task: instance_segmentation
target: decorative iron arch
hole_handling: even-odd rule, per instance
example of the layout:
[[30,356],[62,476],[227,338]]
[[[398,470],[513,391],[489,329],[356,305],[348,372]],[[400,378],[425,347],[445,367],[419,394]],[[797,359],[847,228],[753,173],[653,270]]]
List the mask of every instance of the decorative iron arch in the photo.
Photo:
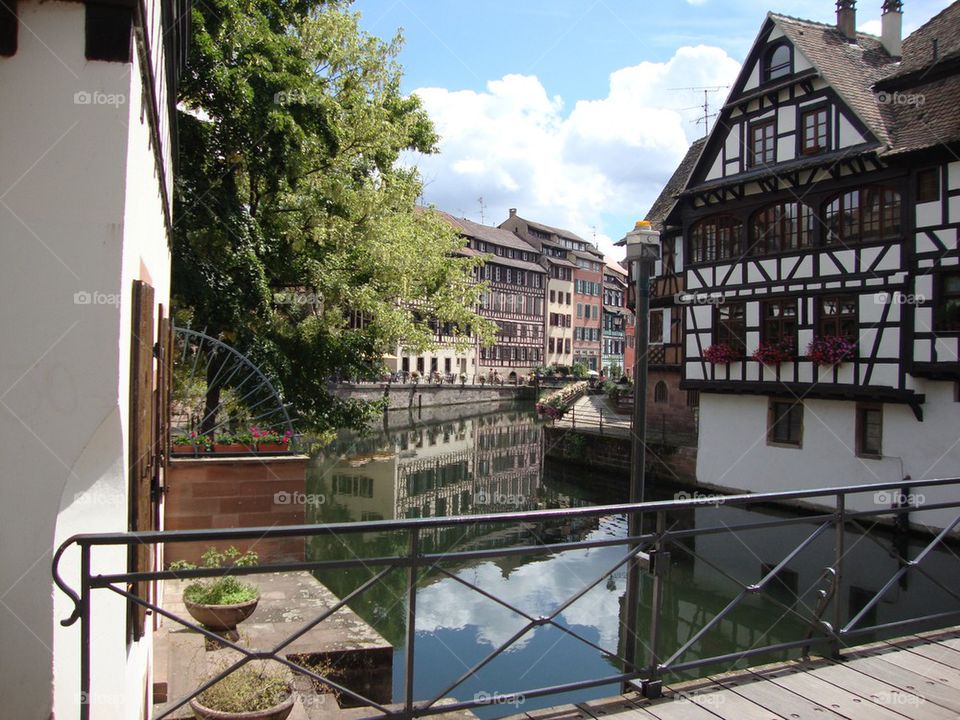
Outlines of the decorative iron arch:
[[[289,409],[280,392],[262,370],[245,355],[217,338],[189,328],[174,327],[175,348],[170,415],[170,425],[173,433],[195,431],[211,435],[222,429],[241,422],[254,424],[261,428],[293,433],[294,428]],[[210,404],[211,397],[219,398],[218,402]],[[211,385],[216,392],[211,395]]]

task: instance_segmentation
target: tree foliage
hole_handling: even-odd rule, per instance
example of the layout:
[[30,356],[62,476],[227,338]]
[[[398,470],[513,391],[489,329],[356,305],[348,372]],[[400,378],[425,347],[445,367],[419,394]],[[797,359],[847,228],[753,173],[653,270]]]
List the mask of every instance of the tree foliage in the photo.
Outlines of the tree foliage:
[[418,352],[430,346],[434,337],[428,320],[451,324],[464,343],[472,334],[488,340],[495,329],[475,313],[481,287],[472,278],[478,260],[457,254],[464,241],[437,213],[415,207],[422,186],[416,172],[397,163],[404,151],[434,152],[438,138],[418,99],[400,92],[401,69],[396,60],[402,38],[386,42],[360,31],[357,18],[341,0],[210,0],[194,5],[190,60],[180,90],[180,164],[177,182],[173,290],[179,321],[224,339],[247,353],[276,381],[298,414],[318,428],[360,424],[371,412],[367,405],[337,401],[327,393],[328,377],[373,377],[380,371],[382,354],[394,351],[399,343]]

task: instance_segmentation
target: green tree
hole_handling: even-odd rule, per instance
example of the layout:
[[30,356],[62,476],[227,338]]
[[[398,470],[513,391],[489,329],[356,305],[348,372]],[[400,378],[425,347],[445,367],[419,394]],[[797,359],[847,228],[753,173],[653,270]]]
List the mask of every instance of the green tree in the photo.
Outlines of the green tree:
[[[400,94],[401,69],[395,60],[402,38],[386,42],[360,31],[356,17],[341,0],[212,0],[194,5],[190,59],[179,91],[180,165],[177,176],[173,290],[178,318],[247,352],[275,380],[301,417],[318,428],[361,424],[373,410],[368,404],[337,401],[326,391],[329,377],[375,377],[382,367],[381,357],[401,343],[419,352],[432,344],[429,319],[451,324],[463,343],[473,334],[489,341],[495,328],[475,313],[481,287],[473,279],[478,260],[457,254],[464,242],[436,212],[415,208],[422,187],[416,172],[397,163],[404,151],[435,152],[437,137],[417,98]],[[210,382],[208,408],[218,403],[220,388]],[[210,364],[208,379],[216,378],[215,362]]]

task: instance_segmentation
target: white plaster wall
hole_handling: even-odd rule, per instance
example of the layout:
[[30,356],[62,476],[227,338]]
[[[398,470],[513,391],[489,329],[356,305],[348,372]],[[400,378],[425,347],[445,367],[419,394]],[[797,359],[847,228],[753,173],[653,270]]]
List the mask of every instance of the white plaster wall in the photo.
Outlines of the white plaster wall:
[[[0,361],[0,633],[0,690],[6,717],[49,720],[53,701],[58,720],[79,716],[79,626],[63,629],[58,624],[73,607],[50,581],[51,548],[74,533],[126,529],[130,302],[132,279],[143,277],[155,287],[157,300],[165,303],[169,293],[169,256],[162,218],[156,169],[141,116],[137,65],[85,61],[84,54],[84,8],[82,4],[21,2],[18,53],[0,61],[0,232],[6,253],[0,276],[0,331],[5,339]],[[126,648],[123,604],[98,593],[93,609],[95,718],[138,718],[143,712],[148,643]],[[124,569],[125,553],[95,553],[95,568]],[[67,581],[76,586],[77,553],[71,552],[64,560]],[[76,93],[90,93],[91,103],[78,103]]]
[[[697,478],[701,482],[746,492],[772,492],[800,489],[900,481],[906,474],[915,480],[960,476],[960,443],[956,434],[960,423],[960,403],[953,402],[953,384],[918,381],[918,392],[926,393],[923,422],[917,421],[908,406],[885,404],[883,414],[883,459],[858,458],[855,454],[855,402],[807,399],[804,404],[802,449],[770,446],[766,442],[768,397],[742,396],[701,393]],[[911,514],[911,521],[939,527],[953,519],[960,511],[930,511]],[[877,509],[873,495],[851,496],[850,506],[855,509]],[[950,490],[916,490],[925,494],[927,502],[938,502],[947,496],[957,498],[957,488]]]

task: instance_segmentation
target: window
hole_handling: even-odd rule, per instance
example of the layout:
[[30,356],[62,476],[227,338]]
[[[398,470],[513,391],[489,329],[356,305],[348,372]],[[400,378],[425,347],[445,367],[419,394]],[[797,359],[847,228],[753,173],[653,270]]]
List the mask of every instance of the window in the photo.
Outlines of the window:
[[16,53],[18,44],[18,27],[17,4],[17,0],[0,0],[0,56],[11,56]]
[[667,391],[667,386],[665,382],[660,381],[655,385],[654,396],[654,403],[666,403],[668,398]]
[[831,336],[842,337],[852,342],[858,342],[858,298],[854,296],[828,296],[820,299],[819,308],[817,334],[821,337],[827,337]]
[[916,178],[916,201],[919,203],[938,201],[940,198],[940,173],[939,168],[929,168],[918,171]]
[[727,216],[717,216],[702,220],[692,227],[691,234],[691,248],[690,255],[693,262],[708,262],[733,258],[739,256],[741,252],[742,223],[733,217]]
[[572,300],[571,293],[567,292],[566,295],[566,302],[567,306],[572,304]]
[[763,74],[765,82],[775,80],[792,74],[792,55],[791,48],[788,44],[780,43],[769,50],[766,55],[764,63],[764,70]]
[[555,339],[551,336],[548,341],[548,352],[550,353],[554,353],[555,351]]
[[649,342],[652,344],[662,344],[663,340],[663,310],[650,311]]
[[118,5],[104,5],[89,3],[85,5],[85,55],[88,60],[96,60],[126,63],[132,60],[131,49],[132,8]]
[[569,354],[571,351],[571,341],[568,337],[564,342],[564,352]]
[[793,250],[809,246],[813,237],[814,215],[808,206],[795,202],[785,202],[767,206],[753,215],[750,254],[761,255]]
[[700,399],[699,395],[699,391],[693,390],[688,390],[686,397],[686,403],[687,407],[692,408],[698,408]]
[[934,315],[934,330],[939,331],[955,332],[960,331],[960,272],[952,271],[940,274],[936,278],[936,299]]
[[554,290],[550,290],[549,297],[549,302],[554,303],[556,299],[556,291]]
[[768,410],[768,424],[767,439],[769,444],[797,447],[801,447],[802,437],[803,406],[799,401],[770,399]]
[[775,123],[771,120],[751,126],[750,131],[749,166],[754,167],[775,163],[776,159],[776,150]]
[[762,341],[770,343],[777,343],[791,347],[796,349],[796,339],[798,326],[797,307],[796,299],[767,301],[762,302],[762,320],[761,337]]
[[900,234],[901,224],[901,201],[900,194],[892,189],[880,187],[868,187],[847,192],[835,197],[826,204],[824,211],[824,218],[827,229],[827,243],[842,243],[896,237]]
[[882,405],[870,404],[858,404],[856,411],[856,454],[860,457],[880,458],[882,454]]
[[803,113],[801,117],[801,152],[805,155],[812,155],[829,150],[828,111],[826,107],[821,107]]
[[746,341],[745,303],[727,303],[716,307],[714,329],[714,343],[727,345],[745,355]]

